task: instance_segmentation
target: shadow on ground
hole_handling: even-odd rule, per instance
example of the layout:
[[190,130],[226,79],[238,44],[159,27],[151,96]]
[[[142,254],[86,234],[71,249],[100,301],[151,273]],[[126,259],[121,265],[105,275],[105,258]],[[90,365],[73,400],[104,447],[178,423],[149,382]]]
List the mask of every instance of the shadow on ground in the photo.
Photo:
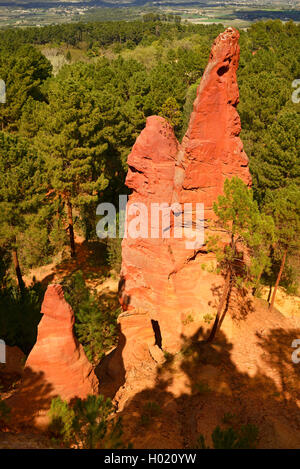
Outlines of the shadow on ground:
[[[265,337],[257,337],[257,343],[261,350],[261,358],[266,366],[266,370],[272,370],[273,376],[258,367],[253,375],[240,371],[231,358],[233,344],[228,341],[223,333],[219,332],[217,339],[213,344],[205,343],[202,331],[201,327],[191,339],[183,338],[184,344],[180,354],[170,356],[162,366],[158,366],[154,385],[146,388],[132,396],[127,400],[121,412],[123,418],[125,433],[128,441],[132,441],[135,448],[194,448],[199,434],[203,434],[207,442],[211,444],[211,433],[217,425],[226,428],[230,426],[238,429],[241,425],[252,424],[259,428],[259,437],[258,448],[300,448],[300,391],[299,387],[300,365],[293,364],[291,358],[292,351],[290,346],[295,337],[300,336],[299,329],[283,330],[284,329],[271,330]],[[137,372],[136,379],[140,379]]]

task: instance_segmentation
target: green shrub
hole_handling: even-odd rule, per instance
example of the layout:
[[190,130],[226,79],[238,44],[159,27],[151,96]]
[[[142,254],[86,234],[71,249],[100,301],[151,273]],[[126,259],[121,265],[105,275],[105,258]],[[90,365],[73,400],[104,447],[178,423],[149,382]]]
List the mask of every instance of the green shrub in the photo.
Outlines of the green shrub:
[[187,130],[189,123],[192,111],[193,111],[193,105],[196,98],[197,90],[198,86],[200,82],[200,79],[199,79],[189,87],[186,92],[185,101],[183,108],[183,114],[182,119],[183,121],[182,126],[181,137],[182,139],[184,135]]
[[187,325],[193,322],[194,320],[193,316],[192,314],[188,314],[186,318],[184,319],[183,324],[186,325]]
[[161,408],[159,404],[154,401],[150,401],[146,403],[145,402],[144,409],[145,411],[152,416],[157,416],[161,414]]
[[230,412],[226,412],[223,417],[222,422],[225,424],[231,424],[236,420],[237,416],[237,415]]
[[[238,430],[236,430],[231,427],[223,431],[218,425],[215,429],[212,434],[213,449],[255,449],[257,445],[258,437],[259,432],[257,426],[248,424],[243,426]],[[210,449],[206,444],[204,436],[200,435],[197,441],[196,449]]]
[[36,341],[38,324],[42,317],[40,313],[42,301],[44,296],[45,289],[40,283],[36,283],[32,287],[26,288],[22,296],[18,287],[14,285],[6,286],[8,287],[0,289],[0,337],[5,341],[7,345],[14,346],[18,346],[25,354],[29,353]]
[[180,106],[174,97],[168,97],[162,106],[159,115],[165,118],[170,124],[173,128],[174,132],[178,132],[181,128],[182,124],[182,114],[180,108]]
[[160,415],[162,411],[160,405],[158,404],[154,401],[149,401],[143,405],[143,412],[141,416],[141,425],[144,426],[148,426],[153,418],[158,416]]
[[196,383],[195,382],[192,386],[192,389],[193,393],[198,394],[205,394],[211,392],[211,389],[208,383],[204,381],[200,381]]
[[107,261],[110,267],[116,271],[118,273],[120,272],[122,259],[122,250],[121,245],[122,241],[123,240],[118,237],[116,238],[108,238],[107,243]]
[[73,433],[72,427],[75,416],[74,410],[69,405],[66,401],[64,401],[59,397],[57,397],[52,399],[49,413],[51,421],[49,427],[49,431],[56,437],[62,437],[65,442],[71,441]]
[[214,320],[215,319],[213,315],[208,313],[204,315],[203,318],[205,322],[206,323],[210,324],[212,320]]
[[75,314],[75,332],[78,339],[83,346],[86,354],[91,363],[95,365],[99,363],[104,354],[117,342],[117,318],[120,310],[115,308],[112,310],[108,307],[101,304],[97,297],[95,292],[91,291],[86,285],[83,275],[81,271],[78,271],[64,280],[64,286],[65,298],[72,307]]
[[121,438],[123,434],[121,420],[113,420],[112,416],[114,409],[110,399],[105,399],[103,395],[96,396],[90,395],[84,400],[77,398],[73,405],[69,404],[58,397],[52,400],[49,413],[51,421],[49,428],[50,433],[57,439],[62,438],[64,445],[69,446],[86,449],[114,449],[125,448]]
[[0,429],[5,426],[8,422],[10,418],[10,409],[4,401],[0,398]]

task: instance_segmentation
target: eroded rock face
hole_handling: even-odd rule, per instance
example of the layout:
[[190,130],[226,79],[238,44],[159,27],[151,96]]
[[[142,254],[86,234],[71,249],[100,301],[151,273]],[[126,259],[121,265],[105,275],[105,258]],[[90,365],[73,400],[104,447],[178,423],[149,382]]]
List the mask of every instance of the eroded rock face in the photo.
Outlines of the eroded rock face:
[[212,204],[222,192],[225,179],[237,176],[250,185],[251,180],[248,165],[248,159],[243,149],[243,144],[239,137],[241,130],[241,123],[236,107],[239,101],[239,94],[236,73],[238,67],[240,51],[238,42],[239,38],[238,31],[229,27],[224,33],[220,34],[213,44],[208,65],[204,73],[198,89],[196,98],[188,129],[182,143],[182,147],[177,164],[176,192],[181,203],[190,202],[203,202],[205,207],[205,219],[212,216]]
[[30,382],[29,376],[40,376],[43,381],[47,384],[51,395],[59,395],[63,399],[69,400],[75,397],[85,398],[89,394],[96,393],[98,388],[98,381],[88,360],[81,345],[78,342],[73,333],[73,328],[75,320],[73,311],[71,307],[64,298],[62,287],[56,284],[48,286],[42,306],[41,313],[43,317],[38,327],[38,334],[37,341],[26,361],[24,373],[27,386]]
[[[136,239],[129,237],[124,240],[122,247],[122,278],[120,284],[122,305],[125,312],[121,319],[122,328],[130,333],[130,338],[126,335],[125,353],[128,350],[128,362],[146,360],[149,356],[149,351],[159,341],[159,337],[155,337],[153,327],[156,323],[151,321],[162,321],[159,327],[164,327],[164,316],[161,316],[159,308],[165,311],[170,307],[172,312],[176,306],[176,297],[172,284],[168,282],[168,276],[170,269],[170,261],[169,244],[159,236],[158,238],[140,238]],[[127,220],[128,226],[136,214],[130,214],[130,208],[134,210],[135,204],[140,203],[144,204],[149,214],[151,210],[151,204],[164,202],[171,205],[173,194],[173,185],[175,170],[175,164],[179,146],[171,126],[161,117],[155,116],[148,118],[146,127],[138,138],[128,159],[129,170],[125,183],[134,191],[129,199],[127,214]],[[172,322],[166,329],[170,342],[178,340],[176,330],[179,325],[180,317],[174,316]],[[152,218],[148,217],[148,230],[149,236],[155,222]],[[135,356],[130,358],[132,352]]]
[[[133,191],[127,206],[127,230],[137,213],[134,208],[141,202],[149,211],[150,204],[192,204],[192,219],[195,223],[196,203],[204,204],[204,223],[213,217],[212,204],[222,192],[225,179],[238,175],[247,185],[251,183],[247,157],[239,136],[241,129],[240,119],[236,109],[239,99],[236,75],[239,59],[239,31],[229,28],[216,39],[211,50],[210,59],[199,86],[188,129],[181,144],[177,140],[171,127],[163,118],[154,116],[147,119],[146,127],[138,138],[128,159],[129,168],[126,183]],[[160,220],[150,215],[148,222],[148,239],[143,235],[135,237],[128,233],[122,244],[122,266],[120,286],[120,298],[123,309],[119,319],[121,331],[125,338],[122,357],[126,371],[152,360],[159,362],[160,348],[171,353],[179,351],[185,331],[184,324],[189,317],[213,312],[217,300],[215,292],[222,287],[222,280],[202,269],[202,264],[213,260],[202,247],[186,245],[186,236],[175,238],[174,234],[181,211],[174,208],[163,217],[164,229],[159,231],[159,236],[155,238],[149,236],[151,228],[159,228]],[[183,218],[178,225],[186,226]]]

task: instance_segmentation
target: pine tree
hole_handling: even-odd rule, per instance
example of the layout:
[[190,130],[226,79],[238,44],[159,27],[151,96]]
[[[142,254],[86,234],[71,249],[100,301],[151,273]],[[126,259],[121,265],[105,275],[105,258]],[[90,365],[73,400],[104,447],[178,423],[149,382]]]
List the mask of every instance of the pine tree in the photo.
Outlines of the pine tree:
[[[101,394],[97,396],[93,395],[88,395],[86,399],[75,399],[71,404],[63,400],[59,397],[52,399],[49,415],[51,420],[49,431],[66,444],[67,446],[85,449],[121,449],[126,448],[122,439],[123,433],[121,419],[114,418],[114,408],[110,398],[106,399]],[[127,444],[127,449],[131,446]]]
[[181,128],[182,122],[182,114],[180,110],[180,108],[175,98],[168,98],[163,105],[160,114],[162,117],[166,118],[174,129],[174,131],[176,131]]
[[43,157],[47,168],[48,197],[54,200],[60,200],[65,207],[67,216],[71,251],[71,256],[75,257],[74,222],[74,209],[97,202],[99,195],[108,185],[106,170],[107,166],[107,154],[110,143],[109,114],[114,105],[109,94],[91,89],[90,79],[86,75],[88,70],[81,63],[74,66],[65,68],[58,77],[49,83],[47,94],[48,103],[38,110],[39,129],[34,140],[36,147]]
[[31,151],[26,141],[15,136],[11,136],[4,133],[0,133],[0,234],[1,246],[10,250],[20,290],[24,292],[24,285],[19,260],[18,251],[21,241],[20,237],[26,231],[33,216],[35,216],[42,204],[44,196],[42,180],[43,174],[42,163],[35,153]]
[[265,213],[271,215],[274,220],[275,225],[276,241],[274,252],[275,259],[280,260],[280,266],[275,283],[270,305],[270,309],[272,310],[275,300],[277,291],[286,263],[287,258],[289,254],[294,254],[299,250],[300,246],[300,191],[298,186],[292,185],[287,186],[287,187],[273,191],[269,191],[267,194],[264,209]]
[[[214,203],[213,209],[218,220],[211,226],[225,233],[227,240],[224,247],[224,239],[221,240],[219,236],[210,236],[207,244],[208,249],[216,253],[219,269],[224,275],[225,281],[214,324],[207,341],[212,342],[225,317],[227,311],[225,306],[228,302],[232,287],[240,287],[248,281],[256,285],[262,264],[266,264],[266,251],[274,240],[274,226],[272,218],[260,213],[257,203],[253,198],[253,193],[241,179],[235,177],[230,180],[226,179],[224,186],[224,195],[218,197],[218,201]],[[245,254],[250,256],[249,262],[244,260]]]
[[23,45],[15,49],[12,44],[4,43],[0,49],[0,76],[6,85],[6,103],[0,105],[1,112],[0,115],[0,129],[5,130],[14,131],[18,129],[19,123],[22,113],[23,108],[29,98],[39,101],[43,101],[44,97],[41,88],[42,83],[51,75],[52,67],[50,63],[41,52],[34,47],[29,45]]

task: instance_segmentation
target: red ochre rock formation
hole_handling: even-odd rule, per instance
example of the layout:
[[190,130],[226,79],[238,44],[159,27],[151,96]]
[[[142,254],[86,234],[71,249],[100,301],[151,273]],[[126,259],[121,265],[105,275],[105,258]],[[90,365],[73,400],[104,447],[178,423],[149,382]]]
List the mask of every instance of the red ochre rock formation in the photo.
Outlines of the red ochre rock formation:
[[57,284],[50,284],[47,289],[41,309],[42,318],[38,327],[37,341],[29,355],[26,362],[20,386],[16,393],[7,400],[8,405],[12,408],[14,425],[36,426],[42,428],[48,427],[49,419],[48,412],[53,398],[59,396],[63,399],[69,401],[74,398],[84,398],[90,394],[94,394],[98,392],[99,383],[92,366],[89,362],[82,347],[75,338],[73,330],[75,319],[73,310],[65,299],[61,285]]
[[71,307],[65,300],[62,287],[56,283],[48,286],[41,309],[41,313],[43,317],[38,327],[38,332],[37,341],[26,361],[24,373],[29,369],[31,374],[34,373],[42,374],[43,378],[52,388],[52,394],[59,395],[63,399],[69,400],[75,397],[85,398],[89,394],[96,393],[98,388],[98,381],[88,360],[82,347],[78,342],[74,335],[73,328],[75,320],[74,313]]
[[198,88],[195,102],[188,129],[183,139],[182,146],[177,163],[176,188],[180,203],[189,202],[201,202],[205,204],[206,218],[212,216],[212,204],[222,192],[225,179],[237,176],[244,180],[247,184],[251,183],[247,156],[244,151],[242,142],[239,137],[241,130],[240,118],[236,108],[239,101],[239,94],[236,73],[238,67],[240,51],[238,42],[239,38],[238,31],[229,27],[224,33],[220,34],[214,43],[210,55],[210,59]]
[[[151,203],[181,204],[192,203],[192,213],[195,218],[195,207],[198,202],[204,204],[204,223],[213,217],[212,204],[222,192],[225,179],[238,175],[246,184],[251,185],[248,160],[239,137],[241,129],[240,119],[236,108],[239,98],[236,74],[239,60],[239,32],[233,28],[229,28],[214,41],[209,61],[199,86],[188,129],[181,144],[177,140],[171,127],[164,118],[156,116],[149,117],[128,158],[127,186],[133,190],[127,205],[126,230],[140,212],[134,209],[141,202],[149,209]],[[222,284],[222,279],[202,269],[202,264],[214,259],[204,254],[205,249],[186,245],[188,230],[182,239],[174,237],[175,222],[180,211],[173,210],[168,217],[164,213],[164,236],[161,229],[158,237],[133,237],[128,232],[122,243],[122,265],[120,287],[120,299],[123,311],[119,318],[122,339],[122,360],[126,372],[153,360],[159,361],[163,350],[172,353],[180,350],[185,323],[190,316],[194,320],[215,310],[217,299],[214,293]],[[159,222],[149,215],[148,230],[158,228]],[[115,359],[111,360],[110,370],[114,369]]]

